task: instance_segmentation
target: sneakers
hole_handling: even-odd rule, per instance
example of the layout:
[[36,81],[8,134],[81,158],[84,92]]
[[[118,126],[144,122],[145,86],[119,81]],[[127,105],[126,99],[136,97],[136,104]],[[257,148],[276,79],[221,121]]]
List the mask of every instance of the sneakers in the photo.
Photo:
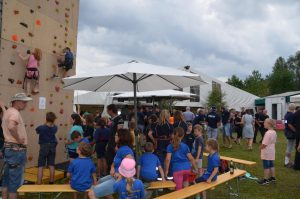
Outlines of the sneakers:
[[257,181],[258,184],[263,185],[267,185],[271,182],[268,181],[270,180],[264,179]]
[[276,182],[276,178],[272,177],[268,179],[269,183],[275,183]]

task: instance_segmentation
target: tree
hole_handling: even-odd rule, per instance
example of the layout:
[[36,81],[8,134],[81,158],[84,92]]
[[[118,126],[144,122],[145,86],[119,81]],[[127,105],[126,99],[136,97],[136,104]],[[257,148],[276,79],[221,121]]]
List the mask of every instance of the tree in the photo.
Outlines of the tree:
[[268,84],[267,80],[263,78],[261,73],[257,70],[253,70],[251,75],[247,76],[245,80],[244,81],[244,90],[258,96],[263,97],[268,95]]
[[286,64],[289,70],[294,72],[295,76],[295,88],[296,90],[300,90],[300,51],[297,51],[295,54],[295,55],[290,56],[287,61]]
[[285,92],[292,91],[296,89],[296,74],[288,68],[284,58],[280,57],[278,57],[273,67],[272,73],[268,76],[269,88],[270,94],[277,94]]
[[231,85],[240,89],[244,89],[244,84],[243,80],[236,76],[237,75],[233,75],[227,80],[226,84],[227,83]]
[[225,98],[224,100],[226,94],[225,93],[220,90],[222,89],[214,88],[213,88],[211,92],[210,92],[206,101],[207,101],[207,102],[206,106],[209,107],[215,106],[219,110],[222,106],[226,106],[226,103]]

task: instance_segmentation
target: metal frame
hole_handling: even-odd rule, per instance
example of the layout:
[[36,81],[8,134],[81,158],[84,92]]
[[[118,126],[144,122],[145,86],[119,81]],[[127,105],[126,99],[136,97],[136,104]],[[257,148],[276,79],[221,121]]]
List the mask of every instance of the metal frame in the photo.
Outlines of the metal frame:
[[241,198],[240,193],[239,183],[240,179],[238,176],[236,179],[236,182],[233,184],[235,184],[235,188],[233,187],[231,182],[229,181],[227,184],[226,182],[228,189],[228,194],[229,198]]

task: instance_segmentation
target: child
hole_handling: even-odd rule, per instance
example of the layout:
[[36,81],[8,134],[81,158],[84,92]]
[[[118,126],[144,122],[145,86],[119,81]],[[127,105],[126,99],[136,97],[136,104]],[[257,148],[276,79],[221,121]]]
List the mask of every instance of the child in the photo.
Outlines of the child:
[[71,140],[74,142],[79,143],[84,142],[88,144],[90,144],[90,143],[87,137],[82,137],[82,136],[79,131],[73,131],[71,135]]
[[36,48],[35,48],[33,53],[30,53],[30,51],[28,51],[26,56],[24,56],[20,53],[19,52],[19,56],[22,60],[27,62],[26,67],[26,71],[24,79],[24,83],[26,79],[26,92],[29,97],[30,93],[34,95],[35,94],[39,93],[38,85],[39,83],[39,74],[38,67],[40,66],[40,62],[42,57],[42,52],[40,49]]
[[121,163],[120,167],[119,168],[119,173],[121,174],[122,178],[115,183],[113,188],[115,193],[116,191],[119,195],[119,199],[125,199],[129,198],[142,199],[145,197],[144,185],[143,185],[142,181],[133,178],[133,177],[136,173],[135,164],[135,160],[133,159],[128,158],[124,158]]
[[[70,184],[72,188],[79,192],[84,192],[89,189],[90,189],[93,184],[95,185],[97,184],[96,177],[96,169],[94,164],[91,158],[91,156],[93,152],[92,147],[88,144],[84,142],[82,142],[78,145],[77,150],[77,154],[78,152],[79,157],[71,162],[69,167],[68,170],[67,177],[70,178]],[[73,198],[77,198],[76,194]]]
[[198,124],[194,126],[194,130],[195,140],[193,144],[193,149],[192,154],[195,159],[197,165],[198,171],[202,176],[203,171],[202,168],[202,162],[204,147],[203,129],[201,125]]
[[263,162],[264,174],[264,179],[263,179],[257,182],[261,185],[265,185],[274,182],[276,182],[275,175],[274,160],[275,162],[275,146],[277,138],[277,135],[275,130],[274,129],[274,124],[272,119],[266,119],[264,122],[264,128],[268,129],[263,138],[263,139],[262,143],[260,147],[261,151],[261,158]]
[[57,132],[58,128],[57,127],[54,123],[56,119],[56,115],[52,112],[48,112],[46,115],[46,124],[40,126],[36,128],[36,132],[39,136],[39,142],[40,148],[38,160],[38,177],[37,184],[42,184],[43,173],[43,169],[46,165],[46,162],[50,170],[50,179],[49,184],[53,184],[54,182],[55,170],[55,160],[56,152],[57,140],[55,136]]
[[[208,139],[206,142],[206,150],[209,154],[208,158],[207,169],[205,173],[200,177],[195,180],[196,183],[205,182],[210,183],[218,179],[217,178],[217,177],[220,164],[220,157],[218,153],[218,144],[216,140],[212,139]],[[206,199],[206,192],[203,192],[202,195],[203,195],[203,199]]]
[[72,70],[73,64],[73,60],[74,58],[73,53],[72,53],[70,48],[68,47],[66,47],[61,55],[62,56],[64,56],[64,60],[58,59],[58,64],[55,69],[55,73],[53,74],[52,78],[58,78],[59,67],[63,69],[63,78],[67,77],[67,73],[71,68]]
[[99,177],[108,175],[107,174],[107,172],[108,168],[105,156],[106,152],[106,147],[108,143],[110,136],[111,132],[109,128],[106,127],[107,123],[107,122],[106,118],[102,118],[97,121],[97,125],[100,127],[96,129],[94,137],[96,143],[95,150],[97,154],[97,165],[98,171],[97,173]]
[[170,144],[169,144],[167,148],[167,152],[165,168],[165,176],[167,176],[169,172],[169,170],[170,162],[172,166],[173,178],[173,179],[176,185],[176,190],[180,190],[184,187],[188,186],[188,178],[191,172],[191,163],[195,170],[197,170],[197,166],[193,157],[191,154],[189,149],[187,145],[182,142],[181,142],[185,134],[183,128],[179,127],[178,127],[174,129],[174,137]]
[[192,123],[189,123],[187,124],[188,126],[187,130],[184,136],[183,142],[189,147],[190,151],[192,151],[193,145],[195,138],[194,134],[192,132],[193,128]]

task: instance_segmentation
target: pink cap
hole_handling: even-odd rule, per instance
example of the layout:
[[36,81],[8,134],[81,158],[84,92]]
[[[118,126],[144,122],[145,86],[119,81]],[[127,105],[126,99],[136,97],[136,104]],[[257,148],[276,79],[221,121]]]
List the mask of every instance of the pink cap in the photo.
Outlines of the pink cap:
[[136,174],[136,170],[135,167],[136,163],[134,159],[126,158],[125,157],[122,161],[120,166],[118,170],[119,170],[119,172],[122,176],[126,178],[130,178],[134,176]]

